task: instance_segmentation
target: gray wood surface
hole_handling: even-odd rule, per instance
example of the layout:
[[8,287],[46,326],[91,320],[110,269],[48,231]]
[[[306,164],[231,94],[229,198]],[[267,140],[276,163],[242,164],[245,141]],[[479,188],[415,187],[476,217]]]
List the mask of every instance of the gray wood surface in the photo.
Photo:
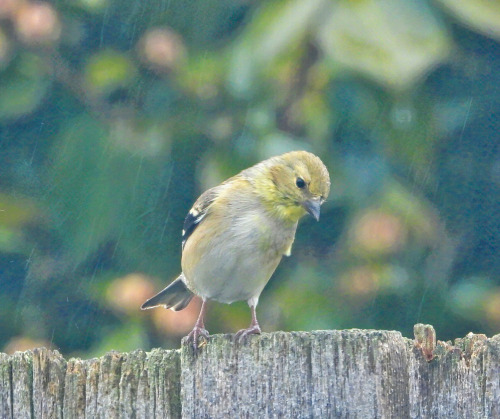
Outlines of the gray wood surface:
[[500,334],[488,339],[483,335],[469,335],[452,343],[437,342],[432,327],[418,324],[415,329],[416,340],[403,338],[399,332],[362,330],[274,333],[251,337],[246,343],[234,344],[231,335],[216,335],[196,353],[188,345],[177,351],[156,349],[148,353],[141,351],[126,353],[111,352],[98,359],[83,360],[74,358],[67,361],[57,352],[42,348],[12,355],[0,354],[0,418],[271,418],[500,418]]

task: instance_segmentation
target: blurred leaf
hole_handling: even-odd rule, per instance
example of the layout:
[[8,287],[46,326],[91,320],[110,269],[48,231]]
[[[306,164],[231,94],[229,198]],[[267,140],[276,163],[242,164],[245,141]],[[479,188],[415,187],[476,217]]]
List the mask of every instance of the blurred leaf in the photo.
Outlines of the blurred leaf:
[[134,64],[127,55],[113,50],[104,50],[96,53],[89,58],[85,70],[85,78],[87,86],[93,93],[102,94],[107,94],[118,88],[127,86],[134,80],[137,73],[137,70]]
[[451,310],[459,316],[467,318],[478,319],[482,317],[484,307],[483,306],[485,301],[494,289],[494,285],[486,278],[477,277],[473,278],[469,278],[454,285],[451,289],[448,303]]
[[251,25],[249,25],[234,48],[228,79],[230,86],[237,95],[249,95],[257,78],[266,70],[268,65],[284,54],[289,54],[295,51],[297,45],[318,22],[322,12],[327,8],[329,1],[325,0],[288,0],[290,1],[268,2],[260,9]]
[[222,82],[225,62],[224,58],[217,53],[206,55],[206,54],[190,56],[184,68],[176,74],[178,84],[184,91],[190,95],[196,95],[202,99],[209,99],[214,97],[217,93],[218,87]]
[[436,132],[435,120],[432,113],[433,109],[428,106],[427,97],[417,97],[410,101],[402,98],[393,103],[384,121],[386,125],[383,130],[385,138],[384,144],[389,157],[403,166],[410,168],[410,172],[414,179],[423,185],[432,184],[435,180],[433,176],[433,161],[439,141],[439,137]]
[[26,197],[21,197],[0,193],[0,251],[7,252],[23,252],[23,246],[26,242],[26,236],[23,228],[28,224],[33,223],[40,215],[40,210],[34,200]]
[[323,22],[317,38],[325,53],[330,56],[334,63],[338,63],[349,69],[357,71],[392,89],[398,90],[406,88],[430,69],[444,60],[449,52],[450,42],[444,27],[424,3],[407,0],[367,0],[363,1],[339,1],[332,4],[329,12],[325,13]]
[[0,28],[0,69],[2,69],[7,66],[7,65],[10,61],[12,55],[11,52],[11,45],[10,41],[8,37],[2,28]]
[[109,0],[77,0],[75,5],[77,5],[86,11],[92,13],[98,13],[106,9],[110,4]]
[[413,193],[395,180],[387,181],[387,185],[384,191],[382,202],[389,210],[393,211],[400,216],[412,231],[419,241],[424,244],[430,244],[436,239],[436,235],[439,233],[438,224],[439,217],[435,210],[430,203]]
[[38,214],[35,202],[28,198],[21,198],[9,195],[10,194],[0,193],[0,226],[17,227],[21,226],[33,220]]
[[8,70],[3,73],[0,79],[0,120],[7,120],[21,117],[34,111],[40,105],[46,94],[50,85],[50,81],[47,76],[47,70],[44,62],[40,56],[27,52],[22,52]]
[[119,117],[112,122],[109,134],[109,139],[117,151],[120,150],[125,150],[135,156],[148,157],[153,158],[157,156],[162,156],[168,153],[170,149],[170,134],[165,124],[160,124],[159,121],[153,121],[145,119],[139,120],[131,118]]
[[0,251],[8,253],[11,252],[19,252],[24,244],[23,236],[20,230],[6,227],[0,224]]
[[[145,138],[140,134],[131,132],[118,138],[115,130],[110,136],[105,126],[88,116],[83,116],[69,122],[60,133],[59,141],[55,145],[50,175],[53,188],[47,199],[56,224],[78,264],[106,241],[119,240],[122,245],[127,245],[136,250],[138,246],[133,232],[142,228],[140,221],[143,216],[153,211],[149,202],[163,159],[154,159],[157,155],[162,156],[168,152],[168,148],[161,150],[157,128],[151,127]],[[146,151],[144,155],[138,150],[144,140]],[[141,254],[135,250],[135,256],[140,258]],[[151,154],[151,146],[155,152]]]
[[500,2],[497,0],[435,0],[452,13],[457,19],[461,20],[464,24],[485,35],[500,41]]

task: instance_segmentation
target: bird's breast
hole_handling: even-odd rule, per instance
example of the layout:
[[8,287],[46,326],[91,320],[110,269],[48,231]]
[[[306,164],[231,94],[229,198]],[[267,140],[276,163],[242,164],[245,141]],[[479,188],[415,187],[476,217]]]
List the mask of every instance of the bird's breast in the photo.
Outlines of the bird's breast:
[[205,222],[200,225],[186,243],[182,259],[182,266],[188,287],[196,294],[206,298],[228,303],[240,300],[247,300],[253,297],[258,297],[279,263],[283,255],[290,248],[295,236],[296,224],[284,225],[268,216],[259,209],[240,211],[220,219],[218,223]]

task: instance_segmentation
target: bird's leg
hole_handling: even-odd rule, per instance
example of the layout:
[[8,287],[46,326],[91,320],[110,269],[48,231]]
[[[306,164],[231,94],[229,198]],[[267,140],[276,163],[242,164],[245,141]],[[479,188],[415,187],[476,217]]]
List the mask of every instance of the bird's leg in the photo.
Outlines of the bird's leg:
[[252,320],[250,325],[248,328],[244,329],[241,330],[236,333],[234,339],[236,341],[240,341],[240,342],[246,337],[249,335],[256,334],[261,334],[261,329],[258,322],[256,315],[256,304],[251,304],[250,307],[252,316]]
[[195,351],[203,345],[198,346],[198,338],[202,336],[205,340],[205,344],[209,338],[209,334],[204,325],[204,319],[206,308],[206,299],[202,299],[202,304],[198,318],[191,332],[187,336],[187,342],[192,344]]

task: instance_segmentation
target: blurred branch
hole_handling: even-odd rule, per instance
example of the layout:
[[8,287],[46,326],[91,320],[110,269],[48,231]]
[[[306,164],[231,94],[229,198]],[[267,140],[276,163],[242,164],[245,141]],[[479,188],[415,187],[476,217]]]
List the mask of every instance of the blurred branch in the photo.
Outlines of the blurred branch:
[[294,77],[291,78],[290,84],[287,95],[282,106],[276,109],[277,119],[277,127],[282,130],[296,134],[301,131],[301,127],[295,122],[294,108],[296,104],[307,90],[308,88],[308,77],[310,69],[317,61],[319,56],[319,52],[316,47],[312,42],[307,42],[300,60]]

